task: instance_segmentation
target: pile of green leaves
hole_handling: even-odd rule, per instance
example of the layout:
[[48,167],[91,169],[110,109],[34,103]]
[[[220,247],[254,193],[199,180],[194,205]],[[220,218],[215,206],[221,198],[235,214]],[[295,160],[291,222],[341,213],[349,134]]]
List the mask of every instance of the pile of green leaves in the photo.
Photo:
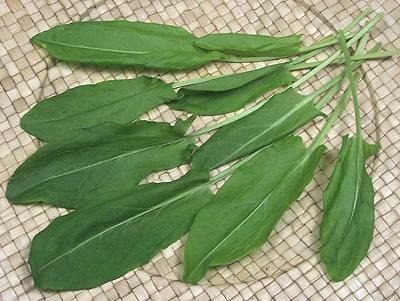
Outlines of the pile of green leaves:
[[[55,290],[72,290],[96,287],[146,263],[162,249],[189,232],[185,247],[183,281],[192,284],[202,279],[210,267],[229,264],[251,253],[265,243],[282,215],[300,195],[311,180],[326,150],[323,144],[325,137],[352,97],[357,131],[354,137],[344,137],[333,174],[324,194],[324,214],[321,226],[321,259],[333,281],[340,281],[350,275],[366,255],[372,238],[374,218],[372,182],[365,169],[365,160],[378,152],[378,146],[366,143],[362,137],[356,87],[360,77],[352,73],[367,59],[391,56],[399,51],[379,52],[379,44],[364,53],[369,33],[383,16],[376,15],[357,32],[351,30],[370,13],[369,9],[359,16],[336,36],[329,36],[309,46],[301,45],[301,36],[277,37],[229,33],[195,37],[184,29],[165,25],[123,21],[75,23],[57,26],[33,37],[32,41],[57,59],[85,64],[128,65],[175,70],[190,69],[212,61],[263,61],[286,57],[286,61],[247,72],[167,84],[161,80],[144,76],[133,79],[108,81],[92,85],[80,86],[40,102],[21,119],[21,126],[26,131],[47,143],[26,160],[10,178],[5,196],[14,204],[46,203],[74,211],[56,219],[33,239],[29,260],[35,284],[39,288]],[[214,115],[234,112],[269,92],[278,89],[273,96],[221,122],[188,134],[188,129],[197,115]],[[161,104],[193,114],[186,121],[178,120],[172,127],[169,123],[137,120],[140,116]],[[295,90],[327,66],[345,64],[344,72],[308,96]],[[168,183],[139,184],[151,173],[173,168],[189,162],[192,169],[179,179]],[[322,117],[327,119],[321,131],[308,148],[293,132],[315,119]],[[345,82],[349,83],[332,113],[327,116],[321,111],[341,89]],[[324,61],[304,62],[327,48],[341,46]],[[196,147],[197,138],[208,132],[216,132],[205,144]],[[231,176],[215,195],[211,191],[212,184]],[[213,169],[235,161],[230,167],[211,177]],[[303,77],[297,78],[290,72],[302,69],[311,69]]]

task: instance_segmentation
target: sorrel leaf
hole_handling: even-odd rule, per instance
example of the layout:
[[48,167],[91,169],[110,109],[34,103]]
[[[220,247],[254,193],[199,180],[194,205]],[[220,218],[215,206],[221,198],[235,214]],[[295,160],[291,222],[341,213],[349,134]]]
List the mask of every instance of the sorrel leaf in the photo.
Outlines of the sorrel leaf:
[[[366,255],[373,236],[374,224],[374,193],[372,182],[365,169],[365,162],[368,157],[376,154],[378,150],[378,146],[368,144],[362,140],[362,145],[358,145],[357,139],[353,137],[348,139],[346,135],[343,140],[342,146],[331,178],[329,184],[324,193],[324,214],[320,230],[321,248],[321,260],[325,265],[328,273],[333,281],[339,281],[343,280],[352,273]],[[361,170],[358,166],[362,166]]]
[[305,149],[300,137],[290,137],[276,143],[262,151],[255,157],[243,165],[230,177],[210,203],[200,210],[189,232],[189,237],[185,244],[184,263],[184,281],[188,283],[195,283],[205,275],[208,267],[229,264],[252,252],[266,242],[268,237],[283,214],[288,208],[300,195],[311,179],[325,149],[324,146],[319,146],[315,150]]
[[197,168],[201,168],[212,169],[249,154],[282,138],[294,132],[294,130],[303,125],[322,113],[316,109],[311,100],[304,96],[297,93],[291,88],[283,92],[275,95],[271,98],[258,110],[239,120],[221,128],[194,154],[192,162],[193,166]]
[[6,195],[11,203],[22,203],[43,202],[66,208],[75,209],[103,202],[121,195],[132,190],[145,176],[153,172],[174,167],[188,162],[194,146],[192,138],[184,136],[185,127],[180,123],[173,128],[167,123],[162,123],[143,121],[137,121],[132,124],[123,125],[115,124],[104,124],[88,129],[77,130],[71,138],[52,141],[40,149],[20,166],[11,177],[8,185]]
[[29,258],[35,285],[37,288],[56,290],[74,290],[95,287],[119,277],[147,262],[161,250],[174,242],[187,232],[198,210],[208,202],[213,195],[206,184],[208,179],[208,173],[202,173],[198,174],[191,172],[178,180],[170,183],[142,185],[135,191],[122,198],[116,198],[105,204],[91,208],[82,209],[56,219],[43,231],[38,234],[33,240]]
[[50,55],[60,60],[90,64],[129,65],[160,69],[181,70],[194,68],[215,60],[222,60],[226,55],[213,51],[207,51],[193,45],[197,38],[183,28],[162,24],[122,21],[88,21],[56,26],[33,37],[32,42],[47,50]]
[[224,76],[207,81],[183,87],[179,90],[180,98],[168,104],[172,109],[185,111],[199,115],[212,115],[223,114],[236,111],[243,107],[243,106],[270,91],[281,86],[289,84],[295,80],[295,77],[291,75],[287,64],[278,64],[269,66],[251,71]]
[[281,37],[276,37],[264,35],[256,35],[236,33],[219,33],[217,34],[210,34],[199,38],[195,43],[196,46],[208,50],[214,50],[233,55],[253,57],[261,56],[274,57],[281,57],[292,56],[298,54],[302,45],[301,40],[301,35],[296,35]]
[[93,85],[85,85],[77,87],[43,101],[39,103],[25,115],[21,120],[21,125],[24,130],[44,141],[49,141],[55,138],[61,137],[69,133],[73,130],[91,127],[104,122],[109,122],[126,123],[134,120],[149,110],[165,102],[175,99],[176,95],[171,86],[158,79],[143,76],[135,79],[106,81]]

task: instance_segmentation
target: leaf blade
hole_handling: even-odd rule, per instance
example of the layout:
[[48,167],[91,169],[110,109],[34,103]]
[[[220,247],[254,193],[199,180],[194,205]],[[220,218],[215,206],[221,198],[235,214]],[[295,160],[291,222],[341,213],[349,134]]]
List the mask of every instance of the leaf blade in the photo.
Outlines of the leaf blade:
[[32,41],[39,46],[46,49],[50,55],[61,60],[89,64],[101,64],[125,66],[129,65],[160,69],[183,70],[197,67],[215,60],[223,59],[225,55],[212,51],[205,51],[192,45],[197,38],[182,28],[167,25],[151,23],[122,21],[86,21],[56,26],[33,37]]
[[[322,261],[325,265],[328,273],[334,281],[341,281],[350,275],[366,255],[373,235],[374,223],[374,209],[373,205],[374,193],[372,182],[365,170],[365,160],[370,156],[376,154],[378,148],[374,145],[370,145],[362,140],[361,151],[356,138],[347,138],[347,135],[343,140],[342,147],[339,153],[339,157],[335,165],[335,168],[329,183],[324,193],[324,213],[320,230],[321,247],[320,252]],[[361,173],[361,178],[356,174]]]
[[104,122],[108,122],[127,123],[133,121],[149,110],[161,104],[176,98],[176,95],[171,86],[158,79],[143,76],[138,78],[126,80],[105,81],[94,85],[85,85],[74,88],[60,94],[47,99],[39,103],[30,110],[21,120],[21,127],[26,131],[44,141],[49,141],[65,135],[69,133],[73,130],[91,127]]
[[204,276],[208,267],[232,263],[234,261],[250,253],[264,243],[277,222],[293,201],[297,199],[305,187],[310,181],[324,151],[324,147],[319,147],[312,151],[306,150],[299,137],[290,137],[276,143],[262,151],[254,158],[238,169],[227,181],[212,201],[199,212],[189,232],[189,236],[185,246],[184,265],[185,263],[184,281],[188,283],[195,283]]
[[95,287],[121,276],[127,272],[149,261],[154,255],[186,233],[197,211],[208,202],[212,195],[207,185],[208,175],[204,173],[189,173],[179,180],[169,183],[143,185],[139,189],[127,196],[93,208],[86,208],[58,218],[34,238],[30,253],[29,260],[36,288],[55,290],[74,290]]
[[253,113],[231,124],[225,126],[218,130],[194,155],[192,161],[193,166],[212,169],[249,154],[278,140],[290,134],[296,129],[318,116],[323,114],[315,108],[311,101],[304,96],[297,93],[291,88],[283,92],[275,95],[268,100],[262,107]]

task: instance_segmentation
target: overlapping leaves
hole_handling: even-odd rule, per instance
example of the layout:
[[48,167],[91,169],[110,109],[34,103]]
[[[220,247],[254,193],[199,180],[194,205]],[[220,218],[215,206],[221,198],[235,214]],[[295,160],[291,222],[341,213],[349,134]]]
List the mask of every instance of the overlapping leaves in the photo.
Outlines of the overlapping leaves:
[[[299,95],[293,88],[288,88],[272,97],[251,114],[221,128],[198,150],[194,143],[195,135],[185,134],[195,116],[174,125],[136,120],[145,112],[165,102],[172,108],[200,115],[216,115],[235,111],[269,91],[292,83],[295,79],[289,72],[289,62],[246,72],[216,78],[180,87],[177,95],[170,84],[146,77],[129,80],[114,81],[78,87],[44,101],[26,114],[21,123],[24,129],[48,143],[23,163],[11,177],[7,189],[7,198],[14,203],[29,203],[40,202],[77,210],[55,220],[33,240],[29,261],[36,286],[44,289],[65,290],[91,288],[112,280],[149,261],[154,255],[189,231],[184,258],[184,281],[191,283],[199,281],[210,267],[231,263],[249,254],[264,243],[285,211],[297,199],[311,179],[325,150],[322,140],[346,104],[350,94],[346,92],[314,142],[307,149],[299,137],[291,136],[296,129],[323,113],[313,103],[315,97]],[[132,65],[153,68],[183,70],[218,60],[229,60],[236,57],[283,57],[295,55],[302,51],[300,36],[281,37],[235,34],[214,34],[198,38],[181,28],[150,23],[119,21],[98,22],[91,21],[57,26],[34,37],[33,42],[44,48],[55,58],[67,61],[94,64]],[[350,274],[365,255],[372,237],[373,223],[373,186],[365,170],[365,160],[377,151],[376,147],[366,143],[358,137],[345,139],[330,183],[324,195],[324,216],[321,229],[321,258],[333,280],[342,280]],[[152,172],[171,168],[192,162],[192,170],[180,179],[169,183],[139,185],[140,181]],[[240,158],[246,158],[217,176],[209,177],[210,170]],[[215,196],[211,193],[210,186],[227,175],[232,175]],[[352,84],[349,54],[345,53],[347,74]],[[347,47],[343,34],[340,45]]]

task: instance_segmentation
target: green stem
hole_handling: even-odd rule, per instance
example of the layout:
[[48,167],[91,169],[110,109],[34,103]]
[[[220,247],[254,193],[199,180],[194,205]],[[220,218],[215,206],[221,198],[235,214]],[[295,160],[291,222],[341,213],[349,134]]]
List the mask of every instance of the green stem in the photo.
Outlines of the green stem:
[[339,78],[340,78],[340,81],[327,92],[315,105],[316,109],[320,110],[331,101],[332,98],[337,92],[342,85],[344,80],[344,73],[342,73]]
[[[208,127],[203,128],[197,131],[192,133],[191,135],[196,137],[209,132],[217,129],[245,117],[250,114],[262,107],[265,103],[265,101],[257,104],[247,110]],[[330,81],[326,84],[306,97],[310,99],[313,99],[337,85],[343,80],[343,74],[337,76]],[[320,101],[316,106],[319,109],[326,105],[329,99],[327,97],[323,97]],[[362,61],[358,61],[352,64],[352,70],[354,71],[362,65]],[[375,52],[379,50],[382,44],[378,43],[368,52]]]
[[[298,87],[304,83],[309,79],[314,76],[320,71],[336,60],[340,55],[342,50],[338,50],[333,54],[326,60],[316,67],[301,78],[292,84],[290,87],[294,88]],[[366,26],[356,33],[354,37],[350,39],[347,43],[347,47],[350,47],[360,39],[365,33],[370,32],[379,21],[383,18],[383,14],[379,14],[373,18],[370,22],[368,22]]]
[[350,23],[347,26],[342,29],[345,32],[347,32],[353,28],[363,19],[370,13],[373,11],[371,8],[368,7],[363,11]]
[[[352,61],[363,61],[372,59],[385,58],[391,57],[393,56],[400,55],[400,49],[395,49],[397,50],[376,52],[364,54],[354,54],[348,58]],[[325,60],[323,61],[317,61],[308,63],[304,63],[296,65],[293,65],[289,66],[289,70],[292,71],[315,68],[324,62],[325,62]],[[345,63],[344,58],[339,58],[334,61],[327,66],[342,64]]]
[[[302,46],[299,50],[300,53],[307,53],[311,51],[318,50],[322,48],[326,48],[330,46],[334,45],[338,43],[338,39],[336,35],[330,35],[323,39],[314,43],[311,45],[303,47]],[[353,33],[349,33],[347,34],[346,35],[346,39],[350,39],[354,37],[356,35]]]
[[396,49],[394,50],[386,51],[376,52],[364,54],[358,55],[360,54],[356,54],[350,57],[350,60],[364,60],[369,59],[386,58],[388,57],[400,55],[400,49]]
[[349,100],[351,93],[350,89],[347,89],[345,93],[342,96],[338,104],[330,115],[320,132],[317,136],[313,141],[309,148],[310,152],[311,152],[316,149],[316,148],[322,144],[326,136],[340,115],[345,108]]
[[367,33],[360,39],[355,52],[354,54],[358,55],[362,55],[366,47],[367,43],[369,39],[370,33]]
[[353,75],[351,68],[351,64],[350,55],[348,48],[346,47],[346,43],[342,32],[339,33],[339,38],[340,46],[344,54],[346,66],[345,70],[348,80],[349,78],[350,84],[350,89],[352,94],[354,109],[356,124],[356,135],[358,139],[361,139],[361,119],[359,107],[359,102],[357,93],[357,89],[356,80]]
[[[382,45],[381,43],[378,43],[379,47],[375,48],[367,53],[365,54],[355,54],[349,57],[351,61],[362,61],[371,59],[386,58],[397,55],[400,55],[400,49],[397,49],[389,51],[385,51],[377,52]],[[189,80],[172,83],[172,88],[180,88],[186,86],[203,82],[223,77],[229,76],[232,74],[225,74],[223,75],[219,75],[215,76],[192,79]],[[289,68],[290,71],[294,71],[314,68],[321,64],[327,60],[318,61],[307,63],[296,64],[290,63]],[[342,64],[344,63],[344,58],[338,58],[329,64],[328,66]],[[270,65],[262,68],[268,68],[274,65]]]
[[[372,10],[368,7],[367,9],[363,11],[349,24],[345,27],[344,26],[343,31],[350,34],[350,30],[351,30],[356,26],[358,25],[360,21],[366,17]],[[292,61],[293,66],[294,65],[299,64],[316,55],[317,55],[323,51],[325,50],[323,49],[317,49],[315,50],[310,52],[302,55]],[[322,41],[326,39],[337,39],[334,41],[338,42],[337,37],[338,36],[335,35],[331,36],[321,40]]]

